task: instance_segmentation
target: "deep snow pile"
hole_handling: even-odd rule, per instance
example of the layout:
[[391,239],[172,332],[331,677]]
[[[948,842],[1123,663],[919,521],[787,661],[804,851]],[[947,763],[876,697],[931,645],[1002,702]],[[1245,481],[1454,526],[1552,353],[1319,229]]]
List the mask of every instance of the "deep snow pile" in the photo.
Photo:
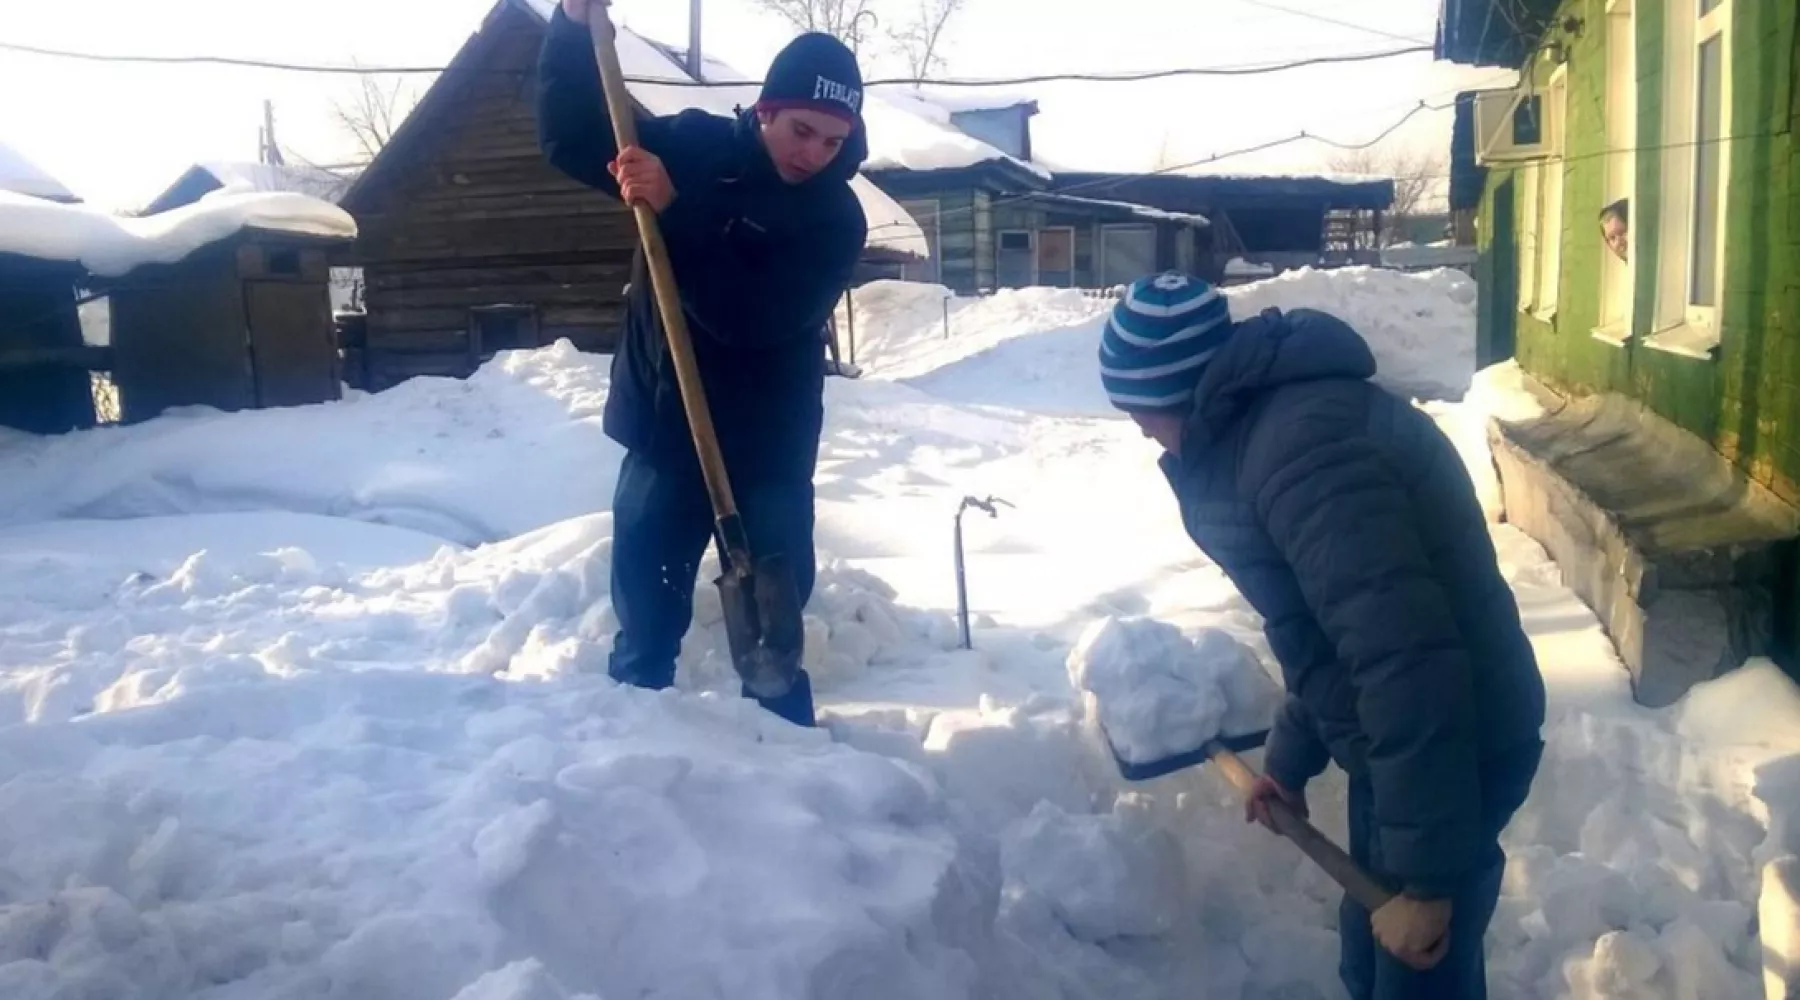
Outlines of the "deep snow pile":
[[[856,291],[856,360],[869,376],[900,381],[940,398],[1064,415],[1109,415],[1113,412],[1098,384],[1096,353],[1100,326],[1117,301],[1070,289],[1011,289],[972,299],[954,296],[940,285],[877,281]],[[1441,270],[1416,274],[1360,267],[1325,270],[1303,269],[1265,280],[1223,289],[1235,319],[1244,320],[1267,308],[1323,310],[1344,319],[1366,339],[1377,359],[1377,383],[1408,398],[1459,400],[1467,391],[1474,368],[1475,283],[1457,270]],[[848,309],[840,305],[837,322],[841,338],[847,339]]]
[[[1255,613],[1185,538],[1151,446],[1117,415],[1056,416],[1051,381],[1033,412],[993,405],[1008,380],[991,368],[988,397],[932,394],[958,362],[919,339],[907,380],[832,380],[819,480],[822,572],[807,628],[827,728],[801,733],[735,699],[707,568],[675,693],[622,691],[600,677],[612,635],[610,487],[618,458],[597,428],[607,362],[560,346],[500,357],[467,382],[431,379],[325,406],[229,416],[199,411],[51,440],[0,436],[0,723],[0,773],[0,996],[559,999],[577,994],[776,997],[1335,997],[1334,887],[1290,846],[1243,822],[1233,791],[1204,768],[1126,787],[1093,732],[1098,713],[1068,673],[1072,650],[1095,621],[1159,622],[1157,649],[1225,648],[1273,668]],[[1493,930],[1495,997],[1754,996],[1761,873],[1800,847],[1799,693],[1779,672],[1757,668],[1702,687],[1674,712],[1639,710],[1604,635],[1533,542],[1504,525],[1494,535],[1551,686],[1544,774],[1506,839],[1514,860]],[[1085,302],[1029,292],[961,307],[971,337],[1016,350],[1065,336]],[[1018,506],[966,521],[976,648],[958,650],[950,608],[949,525],[960,497],[992,493]],[[1334,770],[1308,789],[1315,821],[1341,839],[1343,779]],[[1435,407],[1447,427],[1478,428],[1480,390],[1461,407]],[[1067,310],[1032,334],[1032,298]],[[1482,383],[1500,403],[1517,402],[1496,372]]]
[[[0,690],[7,719],[37,723],[0,730],[0,856],[10,905],[0,909],[0,996],[449,997],[510,959],[534,959],[560,986],[604,996],[787,997],[969,995],[998,877],[961,843],[928,771],[782,724],[740,700],[630,692],[593,676],[610,641],[608,515],[591,515],[470,552],[444,547],[423,560],[356,571],[293,546],[267,552],[102,559],[71,530],[0,550]],[[827,678],[932,646],[930,636],[857,573],[827,570],[811,627]],[[683,685],[695,688],[724,640],[702,614]],[[138,547],[119,527],[111,540],[125,552]]]

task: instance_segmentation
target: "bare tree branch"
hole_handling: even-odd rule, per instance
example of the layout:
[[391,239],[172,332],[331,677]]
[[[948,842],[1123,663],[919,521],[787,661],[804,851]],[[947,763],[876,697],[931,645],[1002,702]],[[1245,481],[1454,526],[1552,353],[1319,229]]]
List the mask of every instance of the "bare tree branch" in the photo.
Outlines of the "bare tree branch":
[[1329,168],[1337,172],[1392,178],[1395,186],[1394,200],[1384,225],[1383,242],[1389,242],[1399,221],[1424,214],[1433,193],[1438,187],[1448,167],[1442,152],[1411,150],[1396,146],[1377,146],[1369,149],[1343,152],[1328,161]]
[[754,5],[783,18],[798,30],[805,32],[818,31],[833,35],[859,54],[872,31],[879,27],[874,0],[754,0]]
[[951,19],[966,7],[968,0],[916,0],[915,16],[900,29],[889,33],[906,60],[911,75],[916,81],[925,78],[945,64],[940,49],[946,27]]
[[370,73],[358,76],[359,88],[348,101],[332,101],[333,116],[342,130],[357,143],[361,160],[372,161],[391,139],[396,129],[416,104],[418,99],[400,79],[384,84]]

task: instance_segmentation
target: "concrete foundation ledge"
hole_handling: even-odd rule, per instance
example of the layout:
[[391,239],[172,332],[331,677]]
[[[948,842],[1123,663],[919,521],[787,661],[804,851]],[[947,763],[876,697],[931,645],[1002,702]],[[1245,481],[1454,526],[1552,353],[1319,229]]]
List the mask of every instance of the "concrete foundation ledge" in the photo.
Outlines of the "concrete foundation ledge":
[[1518,423],[1492,421],[1488,432],[1501,482],[1506,519],[1543,545],[1562,570],[1564,580],[1600,618],[1630,671],[1637,701],[1653,708],[1672,704],[1695,684],[1721,675],[1753,656],[1769,655],[1774,632],[1776,592],[1800,533],[1800,513],[1751,480],[1701,439],[1618,394],[1562,398],[1532,383],[1548,410],[1542,417]]

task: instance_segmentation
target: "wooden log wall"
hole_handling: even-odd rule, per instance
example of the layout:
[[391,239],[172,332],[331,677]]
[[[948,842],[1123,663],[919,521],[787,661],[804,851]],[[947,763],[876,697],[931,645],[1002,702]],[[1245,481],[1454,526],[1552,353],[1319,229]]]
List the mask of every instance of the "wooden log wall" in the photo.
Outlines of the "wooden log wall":
[[615,346],[636,233],[629,216],[617,202],[564,176],[545,161],[538,146],[535,107],[535,67],[543,30],[527,15],[516,11],[490,24],[484,60],[461,81],[446,77],[438,86],[459,86],[433,107],[416,144],[401,152],[403,160],[358,216],[360,232],[357,253],[366,283],[368,373],[372,388],[382,388],[415,375],[467,375],[479,362],[471,347],[471,308],[518,304],[535,308],[542,344],[568,337],[580,349],[605,353]]

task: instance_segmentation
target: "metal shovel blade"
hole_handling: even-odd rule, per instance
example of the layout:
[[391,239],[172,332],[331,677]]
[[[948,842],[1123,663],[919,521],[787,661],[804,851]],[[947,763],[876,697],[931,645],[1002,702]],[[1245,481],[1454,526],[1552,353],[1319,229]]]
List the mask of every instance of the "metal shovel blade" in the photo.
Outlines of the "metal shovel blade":
[[768,700],[785,696],[797,680],[802,661],[804,630],[797,586],[788,560],[778,553],[754,560],[754,571],[746,574],[730,568],[715,581],[721,597],[729,650],[735,668],[748,692],[756,698]]

